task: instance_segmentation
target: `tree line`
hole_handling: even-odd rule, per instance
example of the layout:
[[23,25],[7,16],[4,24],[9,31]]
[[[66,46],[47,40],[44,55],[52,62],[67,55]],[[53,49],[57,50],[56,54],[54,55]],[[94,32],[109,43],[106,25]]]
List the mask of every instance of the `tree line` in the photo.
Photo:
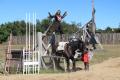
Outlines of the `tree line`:
[[105,30],[101,29],[97,29],[96,32],[99,33],[120,33],[120,26],[117,27],[119,28],[111,28],[109,25]]
[[[23,20],[20,21],[8,22],[0,25],[0,43],[5,42],[10,34],[11,32],[13,36],[18,36],[19,35],[20,36],[25,35],[26,31],[26,22]],[[63,22],[62,20],[61,25],[63,29],[63,31],[66,35],[67,32],[68,34],[76,32],[78,29],[77,24],[74,22],[73,22],[70,24],[64,21]],[[45,19],[41,20],[41,21],[37,19],[36,22],[36,28],[37,32],[45,32],[45,31],[49,25],[50,22],[49,19]],[[32,34],[32,25],[34,24],[30,23],[31,31],[31,36]]]
[[[0,25],[0,43],[5,42],[10,34],[11,32],[13,36],[18,36],[19,35],[20,36],[25,35],[26,31],[26,22],[23,20],[20,21],[8,22]],[[61,23],[63,30],[64,34],[70,34],[74,33],[79,30],[80,27],[81,29],[81,24],[79,23],[72,22],[71,24],[64,21],[61,22]],[[49,25],[49,21],[50,23],[49,19],[44,19],[40,21],[38,18],[36,21],[36,24],[37,32],[44,32],[47,28]],[[111,32],[109,33],[115,32],[120,33],[120,24],[118,28],[116,28],[112,29],[111,27],[107,27],[105,30],[99,29],[96,30],[97,33],[102,33]],[[29,26],[33,27],[31,26],[34,24],[30,23],[31,25]],[[32,31],[31,29],[31,33],[32,35]]]

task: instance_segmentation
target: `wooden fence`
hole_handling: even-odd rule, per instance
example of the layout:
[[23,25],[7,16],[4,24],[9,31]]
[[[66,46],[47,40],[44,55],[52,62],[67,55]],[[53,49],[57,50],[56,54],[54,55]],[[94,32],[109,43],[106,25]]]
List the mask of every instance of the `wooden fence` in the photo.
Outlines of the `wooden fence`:
[[120,44],[120,33],[102,33],[100,34],[101,33],[97,34],[97,35],[99,39],[102,44]]
[[[101,43],[102,44],[120,44],[120,33],[97,33],[96,35],[98,36],[99,40]],[[13,36],[12,41],[12,45],[19,44],[17,45],[21,44],[24,44],[25,46],[25,40],[26,42],[25,38],[26,40],[25,36]],[[63,37],[64,37],[64,41],[67,41],[70,35],[65,34]],[[46,37],[45,40],[46,42],[50,40],[50,37]],[[60,37],[61,36],[57,36],[57,41],[59,41]],[[31,44],[32,42],[32,35],[31,37]]]

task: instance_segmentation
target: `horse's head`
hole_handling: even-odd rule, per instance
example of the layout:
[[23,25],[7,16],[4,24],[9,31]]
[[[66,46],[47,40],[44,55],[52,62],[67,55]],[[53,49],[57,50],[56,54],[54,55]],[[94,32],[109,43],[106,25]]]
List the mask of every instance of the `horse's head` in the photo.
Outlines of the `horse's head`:
[[70,47],[71,45],[74,51],[78,49],[82,51],[83,51],[83,49],[85,45],[83,41],[78,38],[71,38],[69,41]]
[[82,53],[86,47],[85,44],[86,43],[81,40],[79,40],[79,49]]

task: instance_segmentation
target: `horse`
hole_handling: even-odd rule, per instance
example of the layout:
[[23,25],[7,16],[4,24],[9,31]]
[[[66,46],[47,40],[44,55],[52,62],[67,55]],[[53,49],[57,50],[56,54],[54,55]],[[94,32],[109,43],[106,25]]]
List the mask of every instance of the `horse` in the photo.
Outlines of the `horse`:
[[[70,59],[72,61],[72,65],[73,65],[72,68],[73,71],[76,71],[76,61],[74,57],[76,53],[75,51],[79,49],[80,52],[83,53],[84,50],[85,48],[85,43],[81,40],[79,38],[72,38],[71,40],[68,41],[68,42],[63,42],[63,45],[62,45],[63,46],[62,49],[59,49],[60,48],[60,45],[58,45],[56,53],[57,56],[60,56],[60,53],[62,53],[62,56],[65,57],[67,63],[67,71],[70,71]],[[60,59],[58,60],[58,65],[60,60]],[[64,46],[63,45],[64,45]]]

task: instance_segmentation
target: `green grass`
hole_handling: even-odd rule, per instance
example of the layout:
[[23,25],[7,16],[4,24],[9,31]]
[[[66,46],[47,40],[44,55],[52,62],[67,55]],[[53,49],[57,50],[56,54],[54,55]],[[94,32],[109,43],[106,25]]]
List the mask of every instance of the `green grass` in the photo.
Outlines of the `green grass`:
[[64,71],[59,70],[47,69],[49,70],[42,69],[41,68],[40,73],[44,74],[42,73],[48,73],[46,74],[51,73],[64,73]]
[[[101,50],[96,50],[92,53],[94,53],[92,60],[90,61],[90,65],[91,65],[95,64],[100,63],[111,58],[115,58],[120,57],[120,45],[103,45],[103,48],[105,49]],[[75,63],[79,66],[80,66],[84,63],[82,61],[78,61]]]
[[120,45],[104,45],[103,47],[105,48],[102,50],[96,50],[94,53],[93,59],[91,60],[91,64],[100,63],[104,61],[110,59],[108,58],[113,58],[120,57]]

